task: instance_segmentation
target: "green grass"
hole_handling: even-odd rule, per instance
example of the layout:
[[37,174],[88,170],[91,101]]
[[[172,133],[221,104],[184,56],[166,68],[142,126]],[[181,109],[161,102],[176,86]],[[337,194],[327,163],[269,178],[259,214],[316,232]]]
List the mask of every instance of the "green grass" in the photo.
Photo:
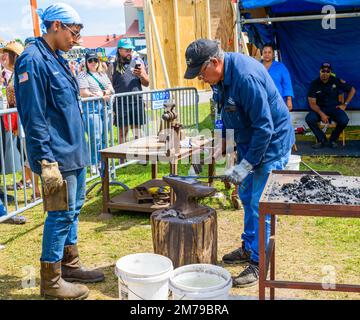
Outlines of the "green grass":
[[[335,268],[338,282],[360,284],[360,219],[351,219],[280,216],[277,230],[277,278],[287,280],[322,281],[324,266],[330,265]],[[97,194],[98,187],[90,193],[80,216],[79,243],[82,261],[89,266],[97,266],[105,272],[106,279],[104,283],[88,286],[91,290],[90,299],[118,299],[117,279],[114,273],[114,263],[122,256],[137,252],[152,252],[152,238],[148,214],[128,213],[124,212],[116,214],[112,219],[104,221],[98,217],[102,210],[102,196]],[[45,217],[41,205],[24,213],[29,223],[22,226],[0,224],[0,244],[5,245],[5,249],[0,250],[0,299],[39,299],[39,258],[41,250],[42,232]],[[218,258],[221,259],[222,255],[239,246],[242,229],[243,213],[232,208],[229,200],[231,191],[225,190],[222,183],[216,182],[216,188],[227,195],[226,207],[222,207],[216,200],[203,201],[218,210]],[[356,158],[338,158],[323,156],[325,157],[302,157],[314,169],[321,171],[325,170],[338,171],[345,175],[360,176],[360,160]],[[118,171],[117,179],[132,187],[151,179],[151,166],[133,165]],[[334,293],[310,291],[279,290],[279,296],[304,299],[360,299],[359,293]],[[211,127],[212,123],[208,104],[200,105],[199,123],[201,129]],[[28,266],[33,267],[36,284],[34,288],[22,288],[22,281]],[[231,294],[257,296],[257,287],[243,289],[232,289]],[[159,164],[159,177],[169,173],[169,164]],[[242,270],[244,266],[226,267],[235,276]],[[189,165],[180,165],[178,174],[187,174]],[[124,190],[120,187],[111,187],[112,196]]]

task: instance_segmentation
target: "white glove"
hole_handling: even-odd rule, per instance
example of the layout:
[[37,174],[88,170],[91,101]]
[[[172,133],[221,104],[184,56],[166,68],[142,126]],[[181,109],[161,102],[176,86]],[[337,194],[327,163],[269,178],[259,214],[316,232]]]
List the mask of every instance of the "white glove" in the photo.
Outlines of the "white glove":
[[249,174],[253,168],[253,167],[247,160],[243,159],[240,163],[241,164],[236,165],[225,171],[225,175],[228,181],[234,184],[239,185]]

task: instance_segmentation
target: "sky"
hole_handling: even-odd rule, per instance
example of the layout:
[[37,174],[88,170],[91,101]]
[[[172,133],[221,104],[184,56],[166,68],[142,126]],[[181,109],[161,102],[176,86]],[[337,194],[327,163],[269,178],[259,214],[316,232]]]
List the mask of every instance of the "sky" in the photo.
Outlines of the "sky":
[[[104,0],[100,1],[96,0],[37,0],[38,8],[46,9],[49,5],[60,2],[70,4],[79,14],[85,27],[82,31],[82,35],[88,36],[91,35],[104,35],[121,34],[125,33],[125,25],[123,4],[124,0]],[[30,7],[30,0],[0,0],[0,37],[7,41],[17,38],[24,39],[29,36],[33,36],[33,28]]]

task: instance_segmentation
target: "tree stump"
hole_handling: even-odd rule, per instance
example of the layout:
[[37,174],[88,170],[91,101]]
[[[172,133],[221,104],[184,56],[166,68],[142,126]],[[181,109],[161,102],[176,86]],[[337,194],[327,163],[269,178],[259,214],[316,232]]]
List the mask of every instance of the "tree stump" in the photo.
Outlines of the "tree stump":
[[175,268],[189,264],[196,264],[201,263],[216,264],[217,260],[217,214],[215,210],[208,207],[204,207],[206,212],[198,216],[189,218],[180,218],[176,211],[172,209],[172,216],[168,210],[159,210],[154,212],[151,217],[151,221],[154,252],[165,256],[171,259]]

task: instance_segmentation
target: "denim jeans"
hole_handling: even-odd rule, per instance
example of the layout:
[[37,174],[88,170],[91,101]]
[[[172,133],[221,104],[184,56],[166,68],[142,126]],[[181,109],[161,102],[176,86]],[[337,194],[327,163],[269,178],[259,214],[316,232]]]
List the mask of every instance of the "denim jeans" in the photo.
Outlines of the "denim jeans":
[[[106,130],[105,117],[103,112],[93,111],[95,112],[85,112],[83,115],[83,119],[90,144],[89,152],[91,156],[91,165],[97,165],[101,160],[101,156],[99,151],[106,147],[106,143],[105,134]],[[111,121],[110,114],[109,111],[107,117],[108,123],[107,127],[108,131],[108,136],[109,138],[109,133],[111,129]]]
[[69,205],[69,211],[49,211],[44,226],[41,261],[53,263],[60,261],[63,257],[64,246],[77,244],[78,222],[78,217],[85,200],[86,176],[86,168],[62,173],[63,178],[67,181]]
[[[349,119],[345,111],[341,109],[337,109],[333,108],[335,109],[324,110],[324,113],[329,116],[331,120],[335,121],[337,124],[335,129],[333,130],[329,140],[333,142],[337,141],[339,137],[342,132],[346,127],[349,121]],[[309,127],[315,135],[318,142],[323,142],[326,137],[325,133],[319,128],[318,123],[321,119],[320,115],[314,111],[310,111],[306,117],[305,120]]]
[[7,214],[7,213],[6,209],[1,200],[0,198],[0,217],[2,216],[6,216]]
[[[245,244],[245,249],[251,251],[251,259],[255,262],[259,261],[258,251],[259,233],[258,235],[259,221],[259,202],[267,181],[269,175],[272,170],[283,170],[288,163],[291,151],[287,155],[278,160],[271,163],[265,164],[253,171],[243,182],[239,187],[239,196],[242,202],[244,209],[244,232],[242,235],[242,239]],[[265,223],[266,229],[266,245],[268,244],[270,235],[270,215],[267,215]]]

